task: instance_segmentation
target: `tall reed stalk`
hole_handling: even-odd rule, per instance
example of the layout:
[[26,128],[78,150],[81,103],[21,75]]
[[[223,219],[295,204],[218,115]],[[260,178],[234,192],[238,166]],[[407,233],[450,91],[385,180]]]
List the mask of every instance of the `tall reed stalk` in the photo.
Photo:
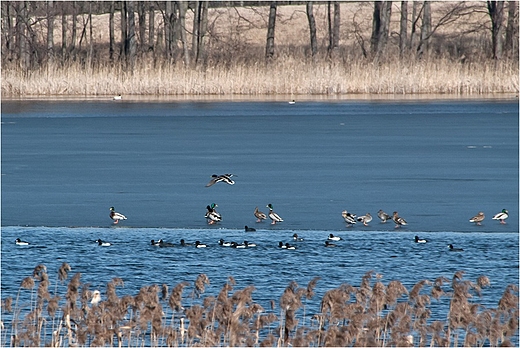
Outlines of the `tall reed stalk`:
[[[143,286],[135,296],[129,295],[119,296],[117,288],[124,285],[123,279],[115,278],[107,283],[104,299],[99,302],[92,301],[94,294],[86,284],[81,284],[81,274],[77,273],[70,280],[62,297],[56,291],[61,288],[56,286],[54,296],[47,294],[50,283],[45,266],[39,265],[30,277],[23,279],[13,308],[11,296],[2,301],[2,309],[12,317],[9,324],[0,328],[4,343],[9,338],[12,346],[119,346],[277,346],[281,347],[292,346],[459,346],[511,346],[519,342],[518,329],[519,305],[518,286],[513,284],[507,286],[496,308],[487,308],[478,302],[490,284],[490,279],[482,275],[475,282],[465,279],[462,271],[456,272],[451,282],[442,276],[432,281],[427,279],[419,281],[408,290],[398,279],[385,284],[381,280],[382,276],[371,271],[364,275],[359,286],[344,284],[327,291],[319,301],[321,305],[310,321],[305,320],[308,302],[314,300],[317,277],[305,287],[299,287],[296,282],[290,282],[279,299],[279,312],[277,316],[275,302],[271,300],[271,309],[267,310],[254,300],[254,285],[234,290],[235,282],[231,277],[216,296],[202,296],[210,282],[205,274],[199,275],[193,285],[185,282],[178,284],[169,293],[167,284]],[[442,313],[433,318],[431,306],[433,300],[446,309],[445,321],[440,320]],[[71,267],[63,264],[56,282],[64,282]],[[182,290],[188,287],[192,290],[185,299]],[[57,313],[61,315],[60,325],[53,323]],[[185,308],[180,304],[189,298],[190,305]],[[37,297],[32,295],[38,281]]]

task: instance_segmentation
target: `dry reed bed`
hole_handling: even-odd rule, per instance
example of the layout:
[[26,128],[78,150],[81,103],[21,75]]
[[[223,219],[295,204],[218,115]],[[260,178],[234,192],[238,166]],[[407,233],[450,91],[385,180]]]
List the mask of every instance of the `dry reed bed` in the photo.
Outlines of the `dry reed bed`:
[[[11,313],[11,322],[4,322],[1,331],[2,342],[15,346],[141,346],[412,346],[513,346],[513,341],[518,341],[518,287],[514,285],[507,286],[496,308],[486,308],[474,299],[482,296],[483,288],[491,284],[487,276],[481,276],[474,282],[463,279],[463,272],[459,271],[450,279],[439,277],[433,281],[422,280],[409,289],[396,279],[384,285],[380,280],[381,276],[371,271],[364,275],[359,286],[344,284],[325,293],[320,301],[320,310],[315,314],[306,313],[306,308],[315,296],[314,290],[320,278],[315,278],[302,288],[295,281],[289,284],[277,303],[273,300],[267,310],[253,300],[254,285],[235,290],[232,276],[216,296],[201,297],[210,281],[205,274],[199,275],[193,285],[183,281],[169,290],[168,284],[143,286],[135,296],[130,295],[118,296],[116,289],[125,285],[123,279],[115,278],[107,284],[103,300],[95,304],[90,303],[95,293],[89,289],[89,284],[81,283],[81,273],[76,273],[69,281],[64,294],[58,294],[58,288],[63,289],[71,269],[65,262],[60,268],[54,287],[44,265],[38,265],[30,276],[23,280],[16,298],[7,297],[2,302],[2,311]],[[445,321],[431,319],[432,302],[444,302],[448,310]]]
[[79,64],[63,68],[55,66],[31,72],[29,76],[17,69],[2,69],[2,96],[23,95],[82,95],[86,96],[105,95],[257,95],[282,94],[307,95],[384,94],[411,94],[442,93],[464,95],[495,93],[519,93],[518,67],[510,61],[500,61],[491,66],[480,64],[467,64],[455,63],[445,59],[409,62],[409,64],[391,62],[383,63],[377,66],[367,61],[357,60],[348,62],[336,61],[314,62],[289,56],[284,59],[280,58],[268,64],[248,64],[232,63],[227,66],[220,65],[210,66],[203,71],[168,65],[141,64],[132,72],[125,72],[121,68],[104,66],[83,69]]

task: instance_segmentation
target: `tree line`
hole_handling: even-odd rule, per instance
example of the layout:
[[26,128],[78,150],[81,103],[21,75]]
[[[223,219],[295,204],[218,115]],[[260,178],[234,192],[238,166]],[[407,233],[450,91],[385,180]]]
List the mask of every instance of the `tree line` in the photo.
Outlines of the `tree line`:
[[[220,7],[236,8],[245,7],[265,8],[266,22],[265,60],[276,59],[277,49],[275,44],[277,11],[282,6],[304,5],[308,21],[309,56],[314,58],[320,55],[331,58],[340,55],[341,26],[351,26],[357,45],[354,49],[360,50],[363,57],[377,62],[389,53],[389,40],[397,41],[398,57],[411,56],[419,58],[432,54],[432,42],[441,27],[458,22],[463,22],[467,17],[479,12],[486,12],[488,20],[473,30],[486,32],[490,40],[489,51],[484,53],[491,59],[499,60],[505,57],[518,60],[518,1],[455,2],[443,3],[441,7],[430,1],[375,1],[371,3],[372,11],[371,33],[369,38],[360,28],[361,24],[354,19],[341,19],[341,8],[344,3],[340,1],[319,2],[327,6],[327,27],[328,43],[325,54],[319,51],[313,1],[92,1],[36,1],[1,1],[2,35],[2,67],[17,67],[27,71],[40,68],[52,63],[66,64],[70,62],[80,61],[87,66],[93,64],[93,60],[100,55],[99,51],[107,52],[109,64],[119,64],[129,70],[133,69],[138,59],[149,57],[196,68],[206,63],[208,55],[215,54],[207,46],[213,35],[208,25],[209,12]],[[96,42],[93,32],[93,16],[108,14],[108,42]],[[399,19],[399,32],[391,32],[392,11],[397,12]],[[56,23],[61,21],[61,46],[54,44]],[[117,13],[120,18],[119,24],[115,19]],[[120,39],[116,42],[116,30]],[[188,12],[191,22],[186,21]],[[157,22],[157,13],[162,20]]]

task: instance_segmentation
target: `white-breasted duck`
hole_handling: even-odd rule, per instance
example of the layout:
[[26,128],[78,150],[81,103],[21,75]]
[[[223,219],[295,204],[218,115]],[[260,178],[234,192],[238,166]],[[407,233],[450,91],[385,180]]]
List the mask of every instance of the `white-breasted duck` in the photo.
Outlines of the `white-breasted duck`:
[[195,243],[195,247],[198,248],[206,248],[207,246],[206,244],[202,243],[201,242],[197,240]]
[[481,210],[480,212],[469,220],[469,222],[474,223],[476,223],[476,225],[481,225],[481,223],[485,218],[485,216],[483,212]]
[[267,219],[267,215],[264,213],[258,210],[258,207],[255,207],[254,215],[257,219],[256,223],[257,222],[261,222],[266,219]]
[[113,245],[109,242],[104,241],[100,239],[99,239],[94,242],[98,243],[99,246],[108,247],[106,246],[110,246]]
[[220,239],[218,243],[219,243],[219,245],[224,247],[228,247],[232,246],[232,243],[234,242],[228,242],[223,240],[225,239]]
[[219,206],[218,205],[214,203],[211,204],[206,207],[207,211],[205,215],[206,220],[207,218],[208,224],[214,224],[221,221],[222,219],[221,215],[217,212],[215,208]]
[[399,216],[398,212],[396,211],[394,211],[393,214],[392,219],[396,225],[395,228],[399,228],[401,226],[407,225],[407,223],[405,219]]
[[293,236],[293,240],[296,241],[301,242],[299,241],[304,241],[304,238],[299,237],[297,233],[294,233]]
[[158,246],[164,241],[161,239],[157,240],[159,241],[151,240],[151,245],[154,246]]
[[271,220],[272,220],[271,224],[276,224],[277,222],[281,222],[285,221],[275,212],[274,213],[273,207],[271,203],[269,203],[266,207],[270,208],[269,209],[269,213],[268,215]]
[[356,215],[351,213],[346,210],[343,210],[341,214],[345,221],[347,225],[347,227],[351,227],[352,225],[356,224]]
[[414,237],[415,243],[427,243],[428,241],[426,239],[420,238],[417,236]]
[[233,185],[236,183],[230,178],[234,176],[233,174],[226,174],[218,175],[214,174],[211,176],[212,178],[206,185],[206,187],[210,187],[219,182],[223,182],[229,185]]
[[370,213],[366,213],[365,215],[357,217],[357,221],[362,222],[364,226],[368,226],[368,222],[369,224],[372,220],[372,217]]
[[297,247],[288,243],[285,243],[285,249],[290,250],[295,250],[296,248]]
[[377,214],[382,223],[386,223],[386,221],[391,219],[391,216],[382,210],[380,209]]
[[127,218],[126,216],[120,213],[116,212],[114,207],[110,207],[110,217],[114,222],[114,224],[118,224],[120,220],[126,220]]
[[329,240],[335,241],[339,241],[343,239],[342,238],[338,236],[334,236],[333,234],[329,234],[328,239]]
[[281,240],[278,245],[279,248],[286,249],[286,246]]
[[119,94],[115,96],[114,95],[113,100],[122,100],[122,96],[123,95]]
[[502,211],[501,212],[494,215],[492,219],[495,220],[499,220],[501,224],[506,224],[505,219],[509,218],[508,217],[508,212],[506,209],[502,209]]
[[18,237],[15,241],[15,244],[21,246],[25,246],[30,245],[30,243],[26,241],[22,240],[19,238]]

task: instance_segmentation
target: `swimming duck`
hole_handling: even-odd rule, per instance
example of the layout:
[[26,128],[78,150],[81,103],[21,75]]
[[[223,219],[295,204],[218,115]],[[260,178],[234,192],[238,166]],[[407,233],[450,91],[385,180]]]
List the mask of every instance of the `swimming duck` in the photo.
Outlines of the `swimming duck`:
[[254,214],[257,219],[256,223],[257,222],[261,222],[267,218],[267,215],[264,213],[258,210],[258,207],[255,207],[255,209]]
[[427,243],[427,240],[426,239],[422,239],[417,236],[415,236],[415,243]]
[[369,224],[372,220],[372,217],[370,213],[366,213],[365,215],[358,217],[357,216],[357,221],[362,222],[364,226],[368,226],[368,222]]
[[347,224],[347,227],[351,227],[352,225],[356,224],[356,215],[351,213],[347,212],[347,210],[343,210],[345,211],[342,211],[342,216]]
[[495,220],[499,220],[501,224],[506,224],[505,219],[509,218],[508,217],[508,211],[505,209],[504,208],[501,212],[494,215],[492,219]]
[[289,244],[290,243],[285,243],[285,249],[290,250],[295,250],[296,248],[297,247]]
[[391,216],[382,210],[380,209],[378,212],[378,217],[380,218],[381,222],[382,223],[386,223],[386,221],[391,219]]
[[221,221],[222,220],[221,215],[217,212],[215,208],[219,206],[214,203],[211,204],[206,207],[207,211],[205,215],[205,218],[208,220],[208,224],[214,224]]
[[469,222],[474,223],[476,223],[476,225],[481,225],[481,223],[485,218],[485,216],[483,212],[481,211],[475,216],[470,219]]
[[248,247],[255,247],[258,246],[254,243],[251,243],[245,240],[244,243],[245,246]]
[[284,221],[278,214],[273,211],[273,207],[271,203],[269,203],[266,207],[270,208],[269,209],[269,217],[272,221],[271,224],[275,224],[278,222],[282,222]]
[[236,183],[230,178],[234,175],[232,174],[226,174],[218,175],[214,174],[211,176],[212,178],[206,185],[206,187],[209,187],[219,182],[224,182],[228,184],[229,185],[233,185]]
[[151,245],[154,246],[158,246],[163,242],[162,239],[157,240],[159,241],[151,240]]
[[232,248],[236,248],[240,249],[248,247],[246,245],[246,244],[243,243],[239,244],[235,242],[232,242],[231,245]]
[[249,227],[246,225],[245,228],[245,232],[255,232],[256,230],[255,228]]
[[304,241],[304,239],[300,237],[299,237],[297,233],[294,233],[293,236],[293,240],[296,241]]
[[198,248],[206,248],[207,246],[208,245],[204,244],[197,240],[195,243],[195,247]]
[[294,99],[290,101],[287,103],[291,105],[295,104],[295,100]]
[[30,245],[30,243],[26,241],[24,241],[19,238],[18,237],[15,241],[15,244],[21,246],[25,246]]
[[122,95],[120,94],[118,95],[113,97],[113,100],[122,100]]
[[223,240],[225,239],[220,239],[218,243],[219,243],[219,245],[224,247],[228,247],[232,246],[232,243],[234,242],[227,242]]
[[449,251],[459,252],[464,250],[461,248],[455,248],[452,244],[448,244]]
[[159,242],[159,247],[174,247],[175,245],[173,243],[165,242],[161,239]]
[[336,247],[336,244],[332,243],[327,240],[326,242],[325,240],[325,247]]
[[278,248],[286,249],[286,246],[281,240],[278,245],[280,247]]
[[102,247],[111,246],[111,243],[109,242],[103,241],[100,239],[99,239],[94,242],[97,242],[99,246],[104,246]]
[[333,234],[329,234],[328,239],[329,240],[335,241],[339,241],[343,239],[342,238],[338,236],[334,236]]
[[181,239],[180,242],[180,246],[184,247],[187,246],[193,246],[193,244],[191,243],[186,243],[184,239]]
[[395,228],[398,228],[403,225],[407,225],[407,223],[405,219],[399,216],[397,211],[394,211],[393,214],[392,219],[396,224]]
[[112,220],[114,220],[114,224],[119,224],[117,223],[121,220],[125,220],[127,219],[125,215],[122,214],[115,211],[114,207],[110,207],[110,215],[109,215]]

